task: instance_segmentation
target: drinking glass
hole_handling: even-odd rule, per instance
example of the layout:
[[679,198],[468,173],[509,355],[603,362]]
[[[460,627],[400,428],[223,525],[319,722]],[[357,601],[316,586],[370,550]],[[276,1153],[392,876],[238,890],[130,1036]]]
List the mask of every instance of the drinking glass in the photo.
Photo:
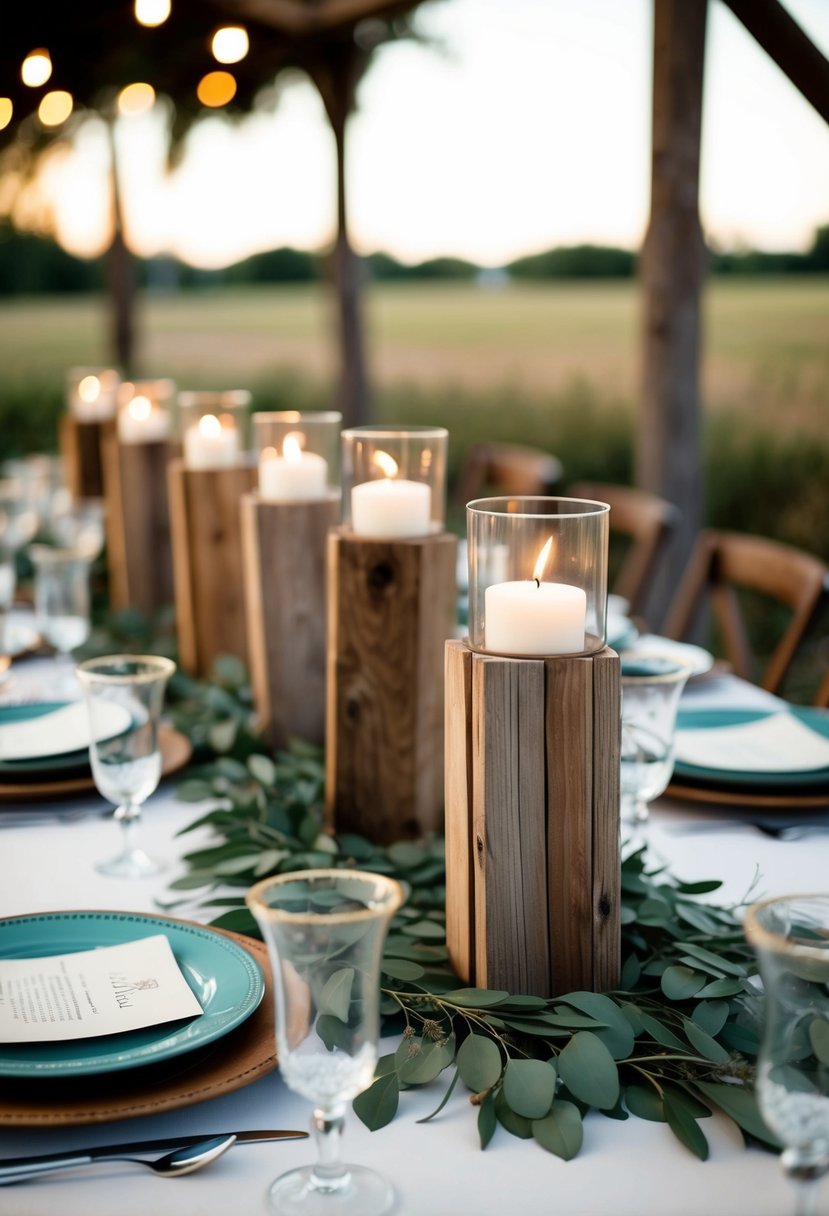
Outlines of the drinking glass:
[[760,1108],[766,1123],[784,1146],[781,1158],[782,1169],[796,1187],[796,1216],[814,1216],[818,1180],[829,1168],[829,894],[777,897],[752,906],[745,915],[745,934],[757,955],[764,996],[764,1029],[755,1084]]
[[640,828],[646,824],[649,816],[648,804],[665,791],[673,771],[676,718],[679,700],[692,668],[672,659],[628,652],[621,657],[621,820]]
[[369,872],[321,869],[287,873],[259,882],[245,896],[268,947],[275,984],[277,1057],[285,1084],[314,1104],[312,1123],[319,1155],[315,1164],[280,1175],[269,1190],[272,1209],[283,1216],[378,1216],[391,1210],[395,1195],[388,1181],[371,1170],[341,1162],[339,1145],[347,1103],[371,1083],[376,1065],[379,1033],[379,975],[383,944],[390,920],[403,901],[403,890],[396,881]]
[[[164,868],[134,844],[143,802],[155,791],[161,777],[162,761],[158,738],[158,727],[167,682],[176,669],[170,659],[158,656],[113,655],[88,660],[78,665],[76,672],[84,693],[90,720],[90,760],[96,787],[107,800],[116,804],[115,818],[122,826],[122,850],[112,859],[97,863],[95,868],[102,874],[123,878],[140,878],[158,874]],[[118,709],[127,711],[124,728],[113,735],[113,722],[125,717]]]
[[75,550],[92,562],[99,556],[103,549],[105,538],[105,506],[103,500],[91,498],[87,499],[70,500],[55,509],[51,518],[50,531],[59,546]]
[[29,552],[34,568],[34,598],[37,627],[43,638],[60,654],[65,656],[88,639],[91,627],[90,618],[89,557],[84,553],[74,549],[54,548],[40,544],[31,546]]

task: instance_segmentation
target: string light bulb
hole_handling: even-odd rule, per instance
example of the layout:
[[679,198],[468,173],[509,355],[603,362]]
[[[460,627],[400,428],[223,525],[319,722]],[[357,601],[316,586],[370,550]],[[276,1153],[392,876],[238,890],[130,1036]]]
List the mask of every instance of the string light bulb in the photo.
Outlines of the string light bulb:
[[0,97],[0,131],[8,126],[11,121],[13,113],[13,104],[10,98],[4,97]]
[[153,86],[144,82],[135,82],[124,87],[117,96],[117,107],[120,115],[136,115],[150,110],[154,104],[156,96]]
[[72,94],[62,90],[53,90],[44,95],[38,107],[38,118],[43,125],[49,127],[59,126],[68,119],[72,112],[74,105]]
[[211,44],[212,53],[217,61],[224,64],[232,64],[240,61],[247,55],[249,48],[249,39],[245,27],[233,25],[219,28],[214,33]]
[[170,15],[171,7],[170,0],[135,0],[134,11],[137,22],[146,27],[153,28],[159,26],[165,22]]
[[30,52],[23,61],[21,68],[21,78],[24,84],[30,87],[39,87],[48,81],[52,73],[52,63],[49,51],[44,48],[39,48]]
[[202,105],[211,108],[218,108],[227,104],[235,95],[237,86],[235,79],[230,73],[222,71],[213,71],[204,76],[200,81],[197,87],[197,96]]

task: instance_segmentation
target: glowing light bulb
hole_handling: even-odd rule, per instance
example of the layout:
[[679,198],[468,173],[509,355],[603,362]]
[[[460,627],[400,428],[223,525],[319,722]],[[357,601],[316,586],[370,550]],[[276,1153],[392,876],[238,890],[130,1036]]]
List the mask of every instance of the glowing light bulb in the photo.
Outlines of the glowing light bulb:
[[13,113],[13,104],[10,98],[4,97],[0,97],[0,131],[8,126],[11,121]]
[[47,82],[52,73],[52,64],[49,51],[44,48],[38,48],[27,55],[21,67],[21,78],[24,84],[30,87],[38,87]]
[[197,95],[200,102],[206,107],[217,108],[224,106],[235,96],[237,86],[235,79],[230,73],[222,71],[215,71],[207,74],[200,81],[197,87]]
[[218,62],[228,64],[239,62],[247,55],[249,48],[249,40],[247,32],[243,26],[227,26],[219,29],[214,33],[211,44],[212,53]]
[[151,109],[156,99],[156,94],[152,85],[142,82],[135,82],[123,88],[117,97],[117,105],[119,113],[123,115],[133,115],[142,113]]
[[135,0],[134,8],[136,20],[143,26],[152,28],[163,24],[170,15],[171,7],[170,0]]
[[44,95],[38,108],[38,117],[43,125],[49,127],[59,126],[68,119],[72,112],[74,104],[71,94],[62,90],[53,90]]

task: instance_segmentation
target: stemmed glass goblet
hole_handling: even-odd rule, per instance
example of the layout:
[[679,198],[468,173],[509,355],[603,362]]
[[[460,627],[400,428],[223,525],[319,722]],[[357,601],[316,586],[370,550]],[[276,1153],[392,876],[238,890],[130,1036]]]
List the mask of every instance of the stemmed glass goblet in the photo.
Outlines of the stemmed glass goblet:
[[383,945],[390,920],[403,901],[403,890],[395,880],[369,872],[329,869],[291,872],[264,880],[249,890],[246,900],[267,944],[272,967],[275,993],[277,1054],[283,1079],[290,1088],[315,1104],[312,1121],[318,1148],[317,1164],[287,1172],[275,1180],[269,1192],[272,1209],[283,1216],[381,1216],[392,1208],[395,1194],[385,1178],[363,1167],[343,1164],[338,1151],[347,1102],[371,1084],[376,1064],[379,1033],[379,980]]
[[673,771],[676,719],[680,696],[693,668],[669,658],[632,652],[621,655],[622,710],[621,714],[621,821],[641,830],[649,818],[648,804],[665,791]]
[[[134,838],[143,803],[156,789],[161,776],[162,760],[158,737],[158,729],[166,685],[176,668],[172,660],[159,656],[112,655],[88,660],[78,665],[76,672],[84,693],[90,719],[90,760],[96,788],[108,800],[116,804],[115,818],[123,828],[123,848],[114,858],[97,863],[95,868],[102,874],[123,878],[141,878],[158,874],[163,868],[135,844]],[[112,724],[124,716],[118,710],[128,710],[129,721],[123,730],[113,735]]]
[[797,1189],[797,1216],[814,1216],[818,1179],[829,1170],[829,894],[781,896],[754,905],[747,911],[744,924],[746,936],[757,956],[764,997],[764,1028],[755,1085],[759,1105],[765,1121],[784,1146],[781,1158],[782,1167]]

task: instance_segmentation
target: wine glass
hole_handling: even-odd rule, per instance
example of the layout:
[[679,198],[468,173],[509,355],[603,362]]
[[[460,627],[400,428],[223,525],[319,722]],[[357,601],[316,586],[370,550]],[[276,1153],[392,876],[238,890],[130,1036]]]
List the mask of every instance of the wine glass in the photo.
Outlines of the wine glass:
[[829,894],[778,897],[756,904],[747,911],[744,924],[746,936],[756,953],[764,991],[764,1029],[755,1084],[758,1101],[764,1120],[784,1146],[781,1158],[783,1170],[796,1187],[796,1216],[814,1216],[818,1180],[829,1168]]
[[87,499],[70,499],[53,511],[50,523],[50,531],[59,546],[75,550],[92,562],[99,556],[103,549],[105,538],[105,505],[102,499],[89,498]]
[[339,1147],[347,1103],[371,1083],[376,1065],[379,1030],[379,972],[384,940],[390,920],[403,901],[403,890],[395,880],[368,872],[320,869],[287,873],[258,882],[245,897],[267,944],[274,977],[277,1051],[282,1077],[291,1089],[314,1103],[312,1125],[317,1139],[318,1158],[315,1164],[280,1175],[268,1192],[272,1209],[283,1216],[378,1216],[391,1210],[395,1195],[389,1183],[374,1171],[341,1162]]
[[34,568],[34,598],[37,626],[43,638],[60,654],[65,656],[88,639],[91,628],[90,618],[89,559],[84,552],[73,549],[55,548],[39,544],[30,546],[29,552]]
[[123,848],[114,858],[95,864],[99,873],[122,878],[141,878],[158,874],[164,868],[135,845],[134,838],[143,803],[155,790],[161,777],[162,761],[158,738],[158,726],[167,682],[176,669],[172,660],[158,656],[112,655],[88,660],[78,665],[76,672],[84,693],[90,720],[90,761],[97,790],[108,800],[116,804],[115,818],[123,828]]
[[649,815],[648,804],[666,790],[673,770],[676,717],[681,694],[693,668],[673,659],[631,651],[621,656],[621,820],[641,830],[647,822]]

